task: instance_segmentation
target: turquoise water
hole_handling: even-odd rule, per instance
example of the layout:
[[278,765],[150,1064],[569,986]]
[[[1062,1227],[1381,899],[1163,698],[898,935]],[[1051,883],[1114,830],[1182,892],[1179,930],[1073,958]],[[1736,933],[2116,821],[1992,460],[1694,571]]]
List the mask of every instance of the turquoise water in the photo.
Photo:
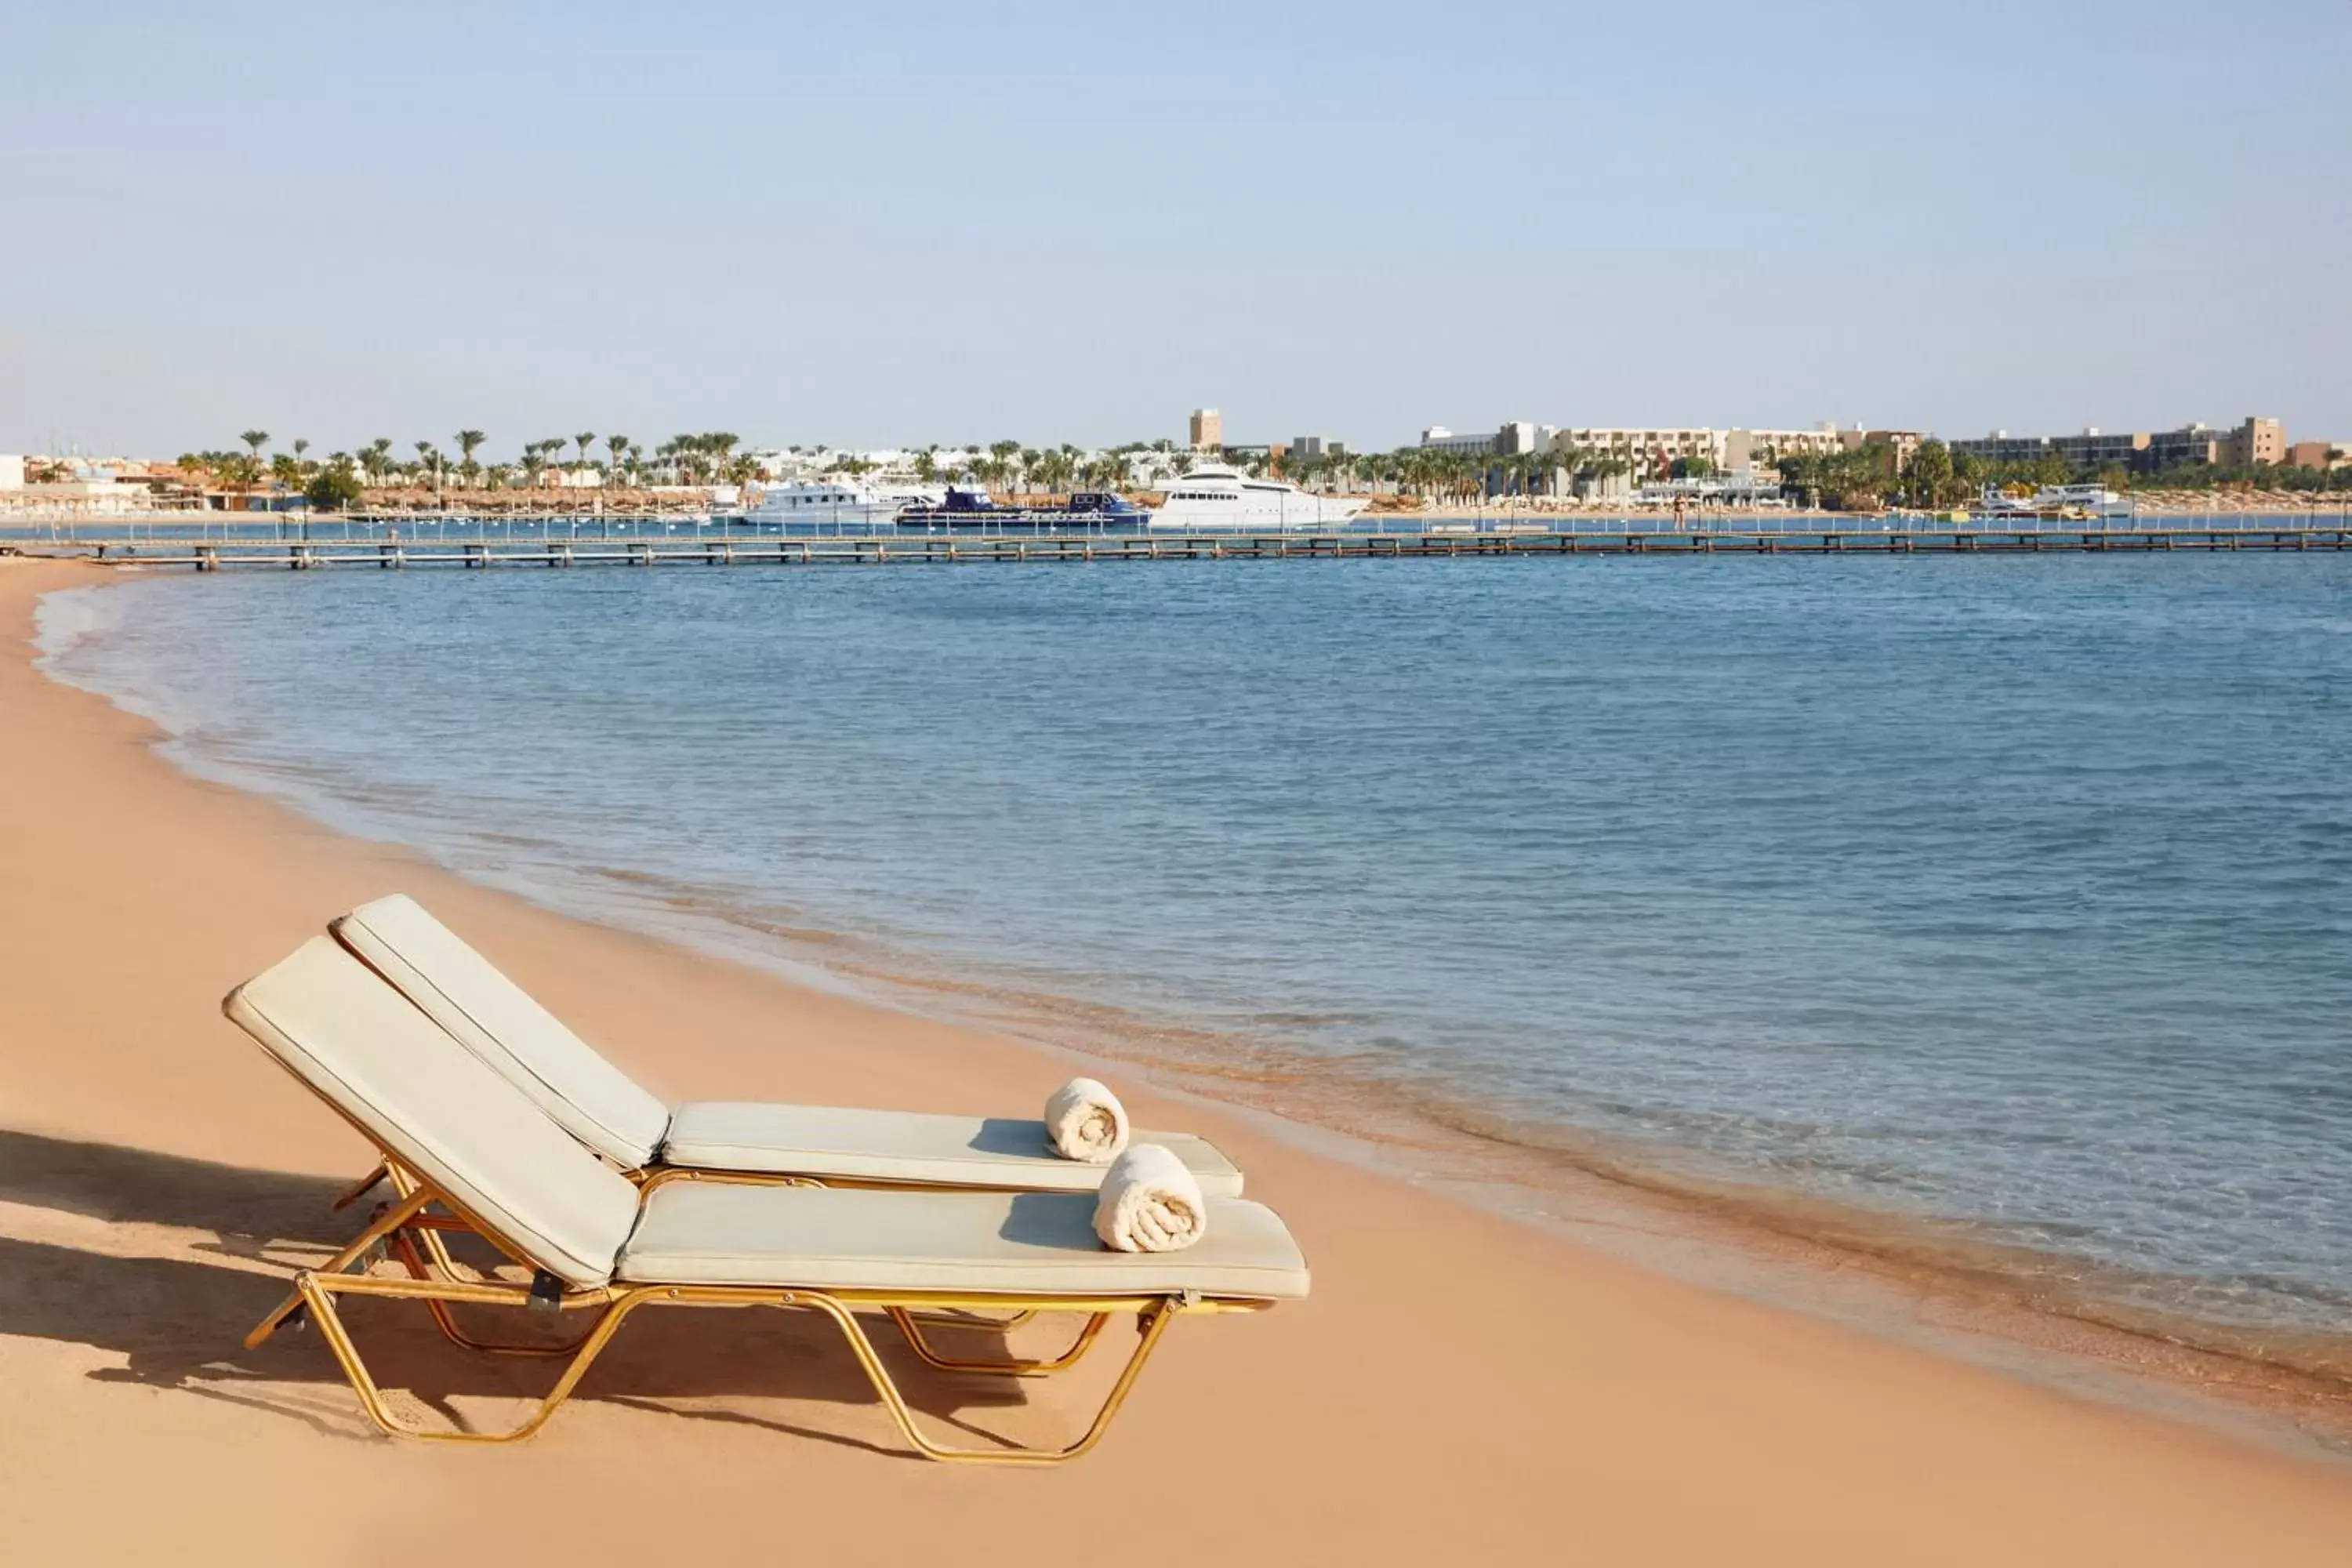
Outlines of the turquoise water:
[[421,845],[461,869],[591,914],[666,928],[1056,1039],[1231,1075],[1262,1103],[1374,1105],[1537,1148],[1581,1139],[2035,1249],[2147,1302],[2221,1322],[2342,1330],[2352,1310],[2352,563],[2338,556],[2147,560],[1397,562],[1391,563],[156,577],[50,603],[55,668],[159,716],[194,767],[285,794],[333,822]]

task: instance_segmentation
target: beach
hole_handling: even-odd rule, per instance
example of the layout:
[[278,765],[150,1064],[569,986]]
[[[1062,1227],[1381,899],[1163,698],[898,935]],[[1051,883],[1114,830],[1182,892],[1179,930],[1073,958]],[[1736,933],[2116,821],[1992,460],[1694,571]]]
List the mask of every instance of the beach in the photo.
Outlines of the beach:
[[[16,1561],[110,1560],[136,1550],[201,1563],[287,1556],[374,1563],[459,1541],[467,1552],[800,1555],[846,1563],[1022,1563],[1066,1547],[1254,1563],[1558,1560],[1639,1563],[2339,1562],[2352,1532],[2352,1468],[2058,1388],[1659,1274],[1272,1135],[1260,1120],[1133,1092],[1138,1120],[1212,1135],[1300,1237],[1316,1274],[1312,1299],[1261,1316],[1178,1322],[1100,1450],[1073,1467],[1040,1474],[929,1466],[907,1457],[830,1325],[783,1312],[654,1314],[636,1320],[543,1436],[510,1449],[447,1449],[378,1437],[316,1335],[286,1335],[249,1353],[237,1342],[301,1267],[350,1234],[326,1205],[370,1154],[218,1015],[219,997],[361,900],[412,892],[666,1099],[772,1099],[978,1113],[1030,1114],[1070,1063],[1012,1039],[912,1016],[640,936],[567,919],[455,878],[411,850],[342,837],[272,802],[188,776],[154,751],[155,727],[35,670],[28,638],[40,594],[108,580],[85,565],[0,562],[0,1386],[6,1389],[5,1527]],[[352,1315],[384,1380],[497,1421],[538,1375],[448,1352],[423,1317]],[[919,1408],[982,1429],[1037,1437],[1062,1430],[1087,1392],[908,1378]]]

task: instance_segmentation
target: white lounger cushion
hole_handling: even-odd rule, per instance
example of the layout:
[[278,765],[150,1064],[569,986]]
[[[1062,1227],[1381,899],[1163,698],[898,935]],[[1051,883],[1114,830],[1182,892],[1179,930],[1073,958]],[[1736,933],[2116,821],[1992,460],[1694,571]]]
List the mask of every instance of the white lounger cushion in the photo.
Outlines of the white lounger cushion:
[[639,1191],[630,1181],[607,1168],[500,1076],[464,1048],[362,963],[326,937],[319,937],[230,994],[224,1011],[269,1052],[413,1169],[547,1269],[577,1286],[599,1286],[610,1278],[616,1255],[637,1218]]
[[[362,905],[331,923],[335,936],[439,1025],[586,1145],[628,1171],[661,1163],[709,1170],[740,1170],[932,1184],[979,1184],[1037,1190],[1097,1190],[1104,1168],[1052,1155],[1041,1122],[735,1102],[692,1104],[676,1113],[631,1079],[414,900],[397,893]],[[1179,1153],[1209,1195],[1240,1195],[1243,1173],[1207,1141],[1187,1133],[1138,1132],[1134,1139],[1160,1143]]]
[[1162,1295],[1191,1290],[1215,1297],[1295,1300],[1307,1295],[1308,1274],[1301,1251],[1277,1215],[1261,1205],[1239,1199],[1210,1199],[1207,1230],[1198,1245],[1180,1252],[1148,1254],[1108,1251],[1092,1233],[1092,1194],[938,1192],[914,1194],[869,1190],[797,1188],[672,1181],[646,1194],[643,1215],[621,1255],[616,1278],[627,1282],[1043,1295]]
[[627,1170],[649,1164],[668,1127],[669,1109],[613,1065],[495,966],[407,896],[395,894],[363,905],[332,923],[335,935],[434,1020],[589,1147]]
[[[1053,1151],[1044,1121],[750,1102],[698,1102],[677,1109],[660,1155],[668,1165],[709,1170],[792,1173],[830,1177],[950,1186],[993,1186],[1036,1191],[1095,1192],[1107,1167],[1063,1158]],[[1242,1173],[1209,1142],[1191,1134],[1138,1131],[1133,1141],[1165,1145],[1191,1169],[1205,1195],[1238,1197],[1243,1188]]]

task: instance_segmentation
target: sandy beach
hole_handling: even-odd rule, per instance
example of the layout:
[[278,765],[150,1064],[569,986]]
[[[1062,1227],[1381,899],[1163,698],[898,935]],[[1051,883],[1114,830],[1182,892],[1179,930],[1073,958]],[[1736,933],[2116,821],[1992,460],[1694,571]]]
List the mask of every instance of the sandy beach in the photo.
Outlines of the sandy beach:
[[[655,1090],[673,1099],[765,1098],[968,1112],[1030,1113],[1069,1065],[1021,1043],[931,1023],[543,910],[459,880],[404,849],[344,838],[264,800],[190,778],[153,751],[154,727],[39,674],[28,641],[39,594],[106,579],[79,564],[0,561],[0,1524],[10,1561],[382,1562],[442,1549],[535,1561],[583,1552],[859,1563],[1020,1563],[1067,1551],[1246,1563],[1346,1562],[2340,1563],[2352,1536],[2352,1466],[2286,1454],[1653,1273],[1410,1184],[1305,1152],[1247,1118],[1134,1093],[1138,1119],[1215,1137],[1299,1235],[1316,1272],[1313,1300],[1264,1315],[1179,1322],[1099,1452],[1049,1473],[930,1466],[908,1456],[829,1324],[800,1314],[708,1312],[640,1317],[542,1436],[508,1449],[439,1448],[376,1436],[316,1334],[238,1348],[289,1275],[349,1234],[326,1204],[369,1155],[218,1014],[220,995],[361,900],[398,889],[420,898]],[[421,1316],[383,1310],[351,1314],[384,1380],[446,1410],[496,1422],[543,1373],[452,1352]],[[1062,1430],[1096,1386],[1065,1389],[908,1374],[909,1392],[936,1420],[1039,1437]]]

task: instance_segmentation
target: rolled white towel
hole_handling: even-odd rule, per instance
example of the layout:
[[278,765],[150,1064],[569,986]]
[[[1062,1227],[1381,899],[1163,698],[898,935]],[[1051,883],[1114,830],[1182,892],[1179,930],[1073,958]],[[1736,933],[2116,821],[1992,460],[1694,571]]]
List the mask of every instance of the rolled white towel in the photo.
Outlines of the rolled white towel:
[[1044,1115],[1050,1141],[1062,1156],[1088,1163],[1108,1163],[1128,1147],[1130,1131],[1127,1112],[1116,1094],[1097,1080],[1080,1077],[1066,1083],[1050,1097]]
[[1096,1234],[1110,1248],[1129,1252],[1168,1252],[1191,1247],[1205,1234],[1207,1211],[1197,1180],[1178,1156],[1160,1144],[1139,1144],[1127,1151],[1108,1168],[1100,1188],[1094,1220]]

